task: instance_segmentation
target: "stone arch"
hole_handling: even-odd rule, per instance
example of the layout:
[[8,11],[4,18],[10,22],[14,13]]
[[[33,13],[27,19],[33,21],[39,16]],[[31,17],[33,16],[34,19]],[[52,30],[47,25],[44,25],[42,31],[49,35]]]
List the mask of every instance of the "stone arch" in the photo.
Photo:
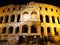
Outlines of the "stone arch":
[[28,12],[26,11],[22,14],[28,14]]
[[33,14],[37,14],[37,12],[33,11],[32,10],[31,15]]
[[47,30],[48,36],[51,36],[51,32],[50,27],[47,27]]
[[31,33],[37,33],[37,30],[36,25],[32,25],[31,28]]
[[27,25],[23,25],[22,28],[22,33],[28,33],[28,26]]
[[8,30],[9,30],[9,34],[13,33],[13,27],[11,25]]
[[8,28],[4,27],[2,29],[2,33],[6,33],[6,29]]

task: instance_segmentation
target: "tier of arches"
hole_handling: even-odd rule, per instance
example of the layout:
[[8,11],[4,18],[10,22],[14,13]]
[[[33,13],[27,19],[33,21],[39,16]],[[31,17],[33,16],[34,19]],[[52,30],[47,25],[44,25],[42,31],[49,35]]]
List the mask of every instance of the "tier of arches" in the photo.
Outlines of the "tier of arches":
[[[10,8],[9,5],[8,5],[3,8],[2,6],[2,11],[1,12],[3,13],[8,12],[15,11],[19,10],[17,11],[22,10],[22,5],[19,5],[19,6],[12,4],[14,5],[10,5],[10,6],[14,6]],[[42,6],[36,6],[39,7],[39,10],[43,10],[44,8],[45,11],[49,11],[58,13],[60,11],[57,9],[58,7],[55,8],[55,6],[54,8],[52,4],[49,9],[47,6],[48,6],[48,5],[44,7]],[[42,5],[44,4],[40,4],[38,5]],[[31,6],[33,6],[32,4]],[[25,6],[26,6],[26,5],[25,4]],[[29,6],[29,5],[28,4],[28,6]],[[23,7],[24,7],[24,6],[23,5]],[[27,8],[28,8],[28,7],[27,6]]]
[[[8,15],[4,16],[0,16],[0,24],[5,23],[11,22],[9,23],[13,22],[21,22],[21,18],[24,18],[20,16],[22,15],[20,14],[16,15],[12,14],[11,16]],[[43,14],[40,14],[40,16],[35,18],[37,18],[37,21],[39,17],[40,19],[39,20],[40,22],[44,22],[44,18],[43,20],[44,16],[45,18],[46,23],[51,23],[49,22],[56,23],[60,24],[60,18],[58,16],[56,17],[52,15],[52,16],[47,15],[43,16]],[[24,12],[24,14],[27,14],[27,12]],[[31,18],[32,20],[32,17]],[[50,18],[50,17],[51,17],[52,18]],[[10,19],[9,20],[9,18],[10,18]],[[51,22],[50,20],[51,19]],[[15,21],[15,20],[16,20],[17,21]],[[22,19],[22,21],[23,21],[23,20]],[[57,20],[57,21],[56,22],[56,20]]]
[[[30,29],[31,28],[30,30],[29,29],[28,25],[24,25],[23,24],[22,29],[19,28],[21,27],[18,26],[14,28],[13,26],[6,27],[2,27],[1,30],[1,34],[18,34],[22,33],[20,34],[24,33],[28,34],[29,33],[28,31],[30,31],[30,34],[31,32],[33,34],[34,33],[38,34],[38,30],[36,25],[31,25]],[[51,32],[52,34],[51,29],[52,31],[51,27],[47,27],[46,26],[46,31],[43,26],[41,26],[39,30],[40,30],[41,35],[44,36],[44,29],[46,32],[47,30],[47,35],[50,36],[52,36]],[[53,29],[55,37],[56,36],[60,35],[59,34],[55,26]],[[21,33],[20,30],[21,30],[22,31]]]

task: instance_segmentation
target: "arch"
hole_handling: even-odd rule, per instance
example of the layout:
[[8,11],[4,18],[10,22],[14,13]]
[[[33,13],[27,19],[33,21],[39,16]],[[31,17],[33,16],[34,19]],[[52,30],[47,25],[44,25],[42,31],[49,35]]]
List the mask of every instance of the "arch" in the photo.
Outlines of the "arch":
[[58,36],[58,33],[55,26],[54,28],[55,36]]
[[1,16],[0,19],[0,23],[4,22],[3,21],[3,16]]
[[40,14],[40,21],[43,22],[43,16],[44,15]]
[[51,10],[52,11],[53,11],[52,7]]
[[32,10],[31,15],[33,14],[37,14],[37,12],[33,11]]
[[19,26],[17,26],[15,32],[16,33],[20,32],[19,31]]
[[10,8],[8,8],[8,11],[10,11]]
[[20,19],[21,15],[19,15],[21,14],[17,15],[17,22],[20,22]]
[[28,12],[24,12],[23,14],[28,14]]
[[36,25],[32,25],[31,28],[31,33],[37,33],[37,30]]
[[56,17],[52,16],[52,22],[55,23],[55,18]]
[[27,25],[23,25],[22,28],[22,33],[28,33],[28,26]]
[[44,33],[44,29],[41,25],[41,34],[43,37]]
[[47,27],[47,31],[49,34],[50,30],[50,27]]
[[48,15],[44,16],[46,17],[46,22],[49,23],[49,16]]
[[13,33],[13,27],[11,25],[8,30],[9,30],[9,34]]
[[50,27],[47,27],[47,30],[48,36],[52,36],[51,35]]
[[15,17],[14,13],[12,16],[11,14],[11,22],[14,22]]
[[46,6],[45,10],[48,10]]
[[7,23],[9,19],[8,20],[9,16],[7,15],[6,14],[4,22]]
[[6,33],[6,27],[3,27],[2,29],[2,33]]

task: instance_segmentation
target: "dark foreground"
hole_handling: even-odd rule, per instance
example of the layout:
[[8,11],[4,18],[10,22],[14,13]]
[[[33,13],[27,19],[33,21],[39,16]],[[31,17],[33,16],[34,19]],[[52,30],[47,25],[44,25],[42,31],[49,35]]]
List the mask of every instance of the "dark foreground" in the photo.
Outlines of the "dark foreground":
[[25,44],[27,43],[22,44],[12,43],[8,43],[4,44],[6,43],[0,44],[1,45],[60,45],[60,42],[53,43],[47,42],[49,43],[39,44]]

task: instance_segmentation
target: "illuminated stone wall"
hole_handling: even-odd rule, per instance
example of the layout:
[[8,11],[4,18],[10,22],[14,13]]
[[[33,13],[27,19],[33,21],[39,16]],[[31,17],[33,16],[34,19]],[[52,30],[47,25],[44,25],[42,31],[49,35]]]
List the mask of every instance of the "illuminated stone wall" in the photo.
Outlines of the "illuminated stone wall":
[[51,36],[53,36],[55,40],[59,40],[60,38],[60,33],[59,35],[60,31],[60,8],[52,5],[41,3],[29,2],[31,3],[27,3],[26,5],[13,5],[13,4],[0,7],[0,39],[5,40],[3,39],[7,39],[10,40],[15,38],[15,36],[20,35],[25,36],[23,35],[28,36],[35,36],[39,35],[41,37],[48,36],[46,37]]

